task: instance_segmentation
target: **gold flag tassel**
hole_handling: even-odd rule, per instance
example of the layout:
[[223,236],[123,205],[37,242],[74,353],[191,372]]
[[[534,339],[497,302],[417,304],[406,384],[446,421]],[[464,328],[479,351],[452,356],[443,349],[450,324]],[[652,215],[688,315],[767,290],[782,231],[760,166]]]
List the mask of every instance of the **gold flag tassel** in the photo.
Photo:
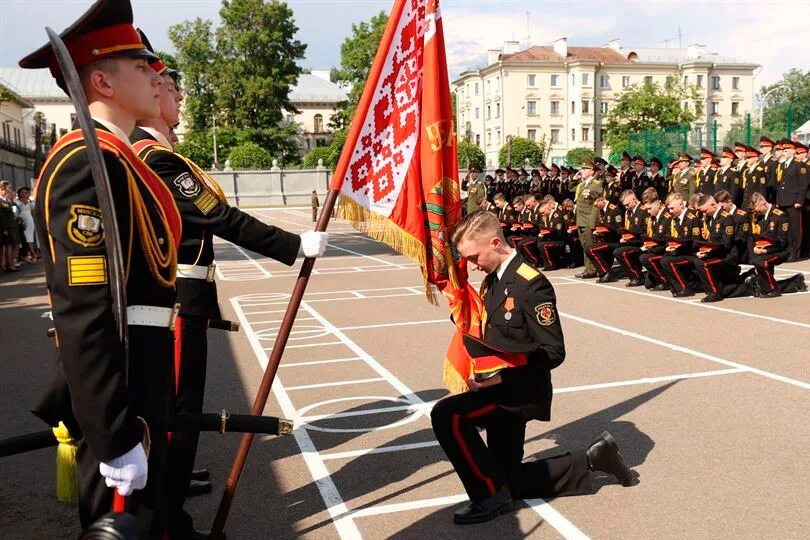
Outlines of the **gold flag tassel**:
[[77,503],[79,495],[77,465],[76,457],[77,451],[77,441],[73,438],[64,424],[60,421],[58,427],[53,428],[54,435],[58,442],[56,458],[56,495],[58,501],[68,503]]

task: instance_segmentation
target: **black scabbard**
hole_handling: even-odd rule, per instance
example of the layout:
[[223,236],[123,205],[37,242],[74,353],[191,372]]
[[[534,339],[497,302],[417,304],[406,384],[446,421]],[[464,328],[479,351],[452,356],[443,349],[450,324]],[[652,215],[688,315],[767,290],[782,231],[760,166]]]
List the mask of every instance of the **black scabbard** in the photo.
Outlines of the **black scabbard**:
[[49,429],[38,432],[22,435],[0,440],[0,458],[23,453],[34,451],[45,448],[52,447],[58,445],[53,430]]
[[219,413],[207,413],[199,415],[178,415],[170,429],[174,432],[200,432],[205,431],[225,433],[231,432],[278,435],[286,435],[292,432],[292,421],[268,416],[232,415],[226,412]]

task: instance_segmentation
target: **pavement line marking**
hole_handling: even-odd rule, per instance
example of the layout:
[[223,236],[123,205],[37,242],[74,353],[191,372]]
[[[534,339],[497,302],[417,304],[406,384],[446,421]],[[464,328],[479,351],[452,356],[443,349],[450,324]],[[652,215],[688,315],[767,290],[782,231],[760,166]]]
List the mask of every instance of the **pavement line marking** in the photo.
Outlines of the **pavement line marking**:
[[[317,450],[306,429],[293,429],[293,435],[301,451],[301,455],[318,490],[340,538],[344,540],[362,540],[362,535],[351,517],[347,515],[348,509]],[[242,311],[237,297],[229,299],[233,308],[245,331],[246,336],[257,360],[262,368],[266,369],[269,360],[257,336],[252,330],[246,317]],[[271,389],[284,415],[289,418],[295,417],[296,411],[287,393],[281,380],[277,377]]]
[[287,311],[285,310],[269,310],[265,311],[247,312],[244,312],[245,315],[255,315],[259,314],[280,313],[284,313]]
[[[340,345],[343,343],[340,341],[335,341],[333,342],[325,342],[310,344],[288,345],[285,348],[285,350],[289,349],[306,348],[326,346],[336,345]],[[263,349],[266,351],[271,351],[273,347],[268,347]]]
[[[282,323],[283,319],[281,320],[256,321],[251,322],[252,325],[265,324],[275,324]],[[313,318],[303,317],[296,317],[296,323],[300,321],[305,321],[314,320]]]
[[384,446],[380,447],[350,451],[340,452],[321,454],[321,460],[334,460],[358,457],[370,454],[388,453],[393,452],[427,448],[440,446],[437,440],[431,441],[399,445]]
[[630,331],[559,311],[560,316],[569,319],[626,336],[642,341],[653,344],[713,362],[734,368],[736,368],[768,378],[805,389],[810,390],[810,383],[797,380],[732,361],[660,340]]
[[[413,405],[404,405],[400,406],[396,406],[355,411],[343,412],[320,415],[304,416],[297,418],[298,421],[307,423],[327,419],[332,419],[363,416],[373,414],[382,414],[401,411],[410,411],[417,407]],[[431,403],[429,405],[431,406],[435,403]]]
[[699,378],[748,372],[749,370],[741,367],[727,369],[692,373],[680,374],[623,381],[559,388],[553,390],[553,394],[558,394],[585,391],[589,390],[610,388],[646,384],[654,384],[662,382],[695,378]]
[[758,314],[736,310],[699,302],[687,301],[672,297],[663,296],[641,291],[638,291],[595,283],[579,281],[575,281],[571,278],[563,278],[576,283],[583,283],[590,286],[603,288],[620,292],[633,294],[655,298],[662,300],[675,302],[728,313],[765,320],[773,322],[795,326],[803,328],[810,329],[810,324]]
[[559,532],[562,536],[568,540],[587,540],[590,538],[576,527],[566,518],[543,499],[539,498],[533,499],[524,499],[524,502],[538,514],[550,525]]
[[339,330],[343,331],[367,329],[383,328],[405,326],[421,325],[425,324],[448,323],[452,324],[449,318],[429,320],[389,323],[344,327],[340,327]]
[[342,358],[325,360],[311,361],[291,363],[280,363],[278,368],[300,367],[336,363],[349,362],[359,360],[362,358],[358,357],[350,357],[348,358]]
[[352,511],[348,514],[353,518],[360,518],[407,511],[461,503],[469,500],[467,494],[459,495],[420,500],[402,503],[397,503],[378,505],[358,510]]
[[357,291],[351,291],[351,294],[357,298],[361,298],[362,299],[367,298],[366,296],[361,293]]
[[239,246],[231,242],[227,242],[256,267],[265,277],[269,278],[273,275],[263,267],[251,256],[243,249]]
[[287,392],[288,391],[310,389],[343,386],[384,381],[385,379],[381,377],[375,377],[377,378],[372,378],[351,380],[323,383],[303,385],[286,387]]

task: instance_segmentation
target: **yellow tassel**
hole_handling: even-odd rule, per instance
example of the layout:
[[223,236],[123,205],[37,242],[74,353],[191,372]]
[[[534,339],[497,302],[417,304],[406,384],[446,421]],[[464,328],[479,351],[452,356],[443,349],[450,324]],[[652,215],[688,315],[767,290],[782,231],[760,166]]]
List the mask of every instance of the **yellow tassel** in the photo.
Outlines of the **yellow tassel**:
[[442,378],[448,390],[453,394],[460,394],[469,391],[469,387],[467,383],[464,379],[458,372],[452,364],[446,359],[444,359],[443,374]]
[[78,488],[78,478],[76,457],[77,449],[77,444],[76,440],[72,438],[68,430],[64,424],[60,422],[58,427],[53,429],[54,435],[58,442],[56,461],[56,493],[58,501],[68,503],[74,503],[78,502],[79,489]]

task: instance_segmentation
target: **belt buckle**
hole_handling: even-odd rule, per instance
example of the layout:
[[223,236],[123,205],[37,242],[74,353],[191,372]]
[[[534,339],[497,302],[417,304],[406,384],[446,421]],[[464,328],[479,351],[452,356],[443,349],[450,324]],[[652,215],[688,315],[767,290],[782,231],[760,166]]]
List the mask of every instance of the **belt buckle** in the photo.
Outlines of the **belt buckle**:
[[215,278],[216,263],[211,263],[207,268],[206,276],[205,278],[207,282],[213,282]]
[[179,303],[175,303],[172,309],[172,312],[170,316],[169,325],[169,329],[174,333],[177,318],[181,304]]

